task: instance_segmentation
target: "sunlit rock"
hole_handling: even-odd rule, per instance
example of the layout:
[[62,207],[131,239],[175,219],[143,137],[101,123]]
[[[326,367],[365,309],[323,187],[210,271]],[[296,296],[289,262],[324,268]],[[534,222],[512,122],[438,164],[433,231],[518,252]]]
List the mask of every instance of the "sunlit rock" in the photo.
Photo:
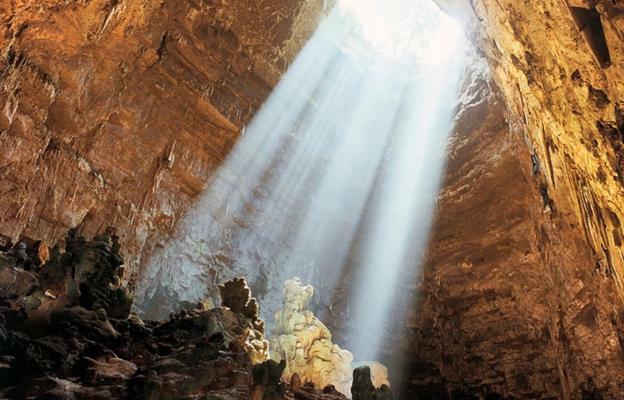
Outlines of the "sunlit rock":
[[[331,72],[345,67],[325,43],[312,47],[311,69],[296,69],[293,92],[266,107],[276,116],[259,135],[249,122],[303,41],[316,28],[315,9],[328,9],[334,1],[233,0],[213,2],[81,1],[48,0],[38,8],[32,1],[0,4],[1,60],[0,111],[1,233],[21,242],[23,234],[51,242],[62,237],[65,227],[79,225],[81,234],[92,236],[107,222],[118,224],[126,240],[128,281],[143,280],[145,301],[153,299],[160,318],[186,300],[193,306],[207,292],[216,299],[216,280],[242,275],[249,278],[265,310],[280,303],[282,259],[272,250],[285,247],[279,240],[241,257],[229,237],[242,237],[257,246],[259,236],[227,235],[222,251],[208,245],[206,232],[195,228],[174,233],[188,215],[194,226],[217,227],[197,218],[194,208],[232,153],[234,143],[250,140],[259,146],[244,146],[252,157],[231,180],[235,192],[244,192],[242,208],[272,234],[277,216],[295,225],[288,236],[303,238],[300,246],[342,264],[343,254],[352,255],[353,226],[358,227],[362,206],[389,205],[390,216],[404,205],[414,207],[405,189],[416,182],[412,169],[395,187],[370,167],[379,164],[385,129],[377,124],[348,131],[335,124],[336,137],[322,133],[318,123],[310,123],[310,140],[300,140],[283,120],[311,99],[310,120],[364,121],[361,115],[391,116],[398,100],[389,101],[380,90],[365,96],[367,84],[383,87],[378,79],[334,79]],[[403,238],[412,251],[415,241],[388,223],[396,220],[409,229],[423,225],[379,214],[383,234],[368,247],[385,268],[371,268],[373,279],[397,265],[401,282],[386,292],[353,288],[351,276],[366,276],[358,269],[327,268],[345,277],[346,285],[314,266],[302,277],[316,286],[320,309],[334,299],[317,291],[352,291],[378,306],[379,322],[365,303],[362,314],[377,330],[364,328],[355,311],[364,302],[347,295],[325,320],[337,340],[359,355],[361,349],[382,347],[383,355],[408,357],[410,392],[437,393],[428,397],[622,398],[624,310],[623,206],[624,202],[624,63],[624,2],[620,0],[434,0],[453,15],[472,22],[466,33],[489,63],[495,82],[486,77],[474,92],[465,81],[457,105],[456,128],[451,136],[442,192],[435,199],[439,210],[423,270],[389,262],[383,243],[394,246]],[[14,265],[0,271],[0,294],[10,307],[3,311],[1,342],[0,370],[39,366],[38,354],[52,354],[73,369],[78,350],[65,351],[75,341],[98,361],[102,345],[140,366],[134,386],[140,396],[172,396],[199,371],[219,372],[219,398],[245,398],[245,385],[226,385],[241,378],[233,360],[195,370],[168,353],[180,351],[179,333],[205,319],[190,313],[174,315],[157,336],[149,333],[156,325],[125,316],[129,302],[122,296],[121,306],[107,306],[109,290],[98,296],[102,281],[83,276],[95,263],[66,263],[59,253],[51,252],[50,276],[35,283],[31,245],[24,242],[15,246]],[[361,23],[366,36],[401,55],[407,53],[404,32],[421,32],[417,18],[397,19],[418,11],[408,0],[385,25],[376,12]],[[210,338],[224,336],[223,352],[232,344],[265,351],[262,338],[240,314],[243,330],[232,334],[218,325],[233,319],[234,311],[222,309],[205,325],[208,344],[191,341],[200,354],[212,352]],[[31,317],[31,310],[52,318],[67,344],[59,345],[57,331],[27,343],[16,333],[13,318]],[[94,398],[70,376],[38,383],[83,398]],[[333,178],[321,193],[296,190],[310,170]],[[405,293],[407,312],[386,311],[376,295]],[[336,93],[340,87],[359,102],[353,118]],[[364,347],[351,346],[345,320],[362,334]],[[369,201],[386,186],[401,189],[387,201]],[[383,11],[391,2],[353,1],[358,16],[369,3]],[[219,189],[226,200],[224,215],[236,215],[234,197]],[[263,219],[253,199],[267,199],[273,206]],[[390,331],[392,337],[373,347],[371,335]],[[56,271],[73,277],[57,286],[50,285]],[[157,251],[168,237],[183,238],[183,246],[165,246]],[[422,144],[401,147],[413,161]],[[319,245],[318,236],[338,245],[334,253]],[[266,153],[288,161],[280,172]],[[137,276],[151,254],[155,269]],[[50,308],[68,305],[71,312],[49,314]],[[255,229],[251,221],[239,219],[244,233]],[[286,211],[312,217],[297,223]],[[43,265],[48,257],[44,246],[36,257]],[[107,253],[110,242],[104,237],[97,246]],[[103,340],[139,346],[124,349]],[[368,136],[376,145],[356,146]],[[345,210],[326,212],[337,204],[346,204]],[[309,198],[315,207],[309,214],[304,208]],[[345,179],[335,179],[343,171],[354,171]],[[298,374],[292,386],[306,386]],[[319,147],[319,162],[309,159]],[[293,25],[305,26],[304,32],[294,32]],[[396,98],[412,97],[398,89]],[[34,357],[19,364],[23,353]],[[300,274],[284,267],[289,277]],[[406,278],[410,268],[419,276]],[[141,359],[158,354],[161,360]],[[394,127],[402,121],[388,117]],[[371,383],[377,382],[373,365]]]
[[332,385],[339,391],[343,393],[349,393],[351,382],[351,364],[353,357],[349,351],[342,349],[332,342],[331,334],[328,329],[308,308],[309,303],[314,293],[313,287],[303,284],[299,278],[287,280],[283,290],[283,309],[276,313],[276,324],[275,331],[271,340],[271,358],[278,362],[282,360],[286,360],[286,367],[283,374],[284,380],[290,381],[296,373],[303,383],[310,382],[320,388]]
[[[118,226],[124,237],[129,272],[137,272],[140,263],[169,235],[176,220],[187,210],[253,113],[260,105],[315,25],[318,1],[286,2],[279,0],[252,2],[245,0],[210,2],[172,2],[156,7],[153,1],[71,3],[53,0],[44,8],[19,7],[12,12],[9,1],[0,3],[0,70],[0,130],[5,150],[0,155],[2,176],[0,232],[15,239],[23,233],[53,243],[62,237],[66,228],[80,224],[82,232],[92,236],[105,220]],[[162,80],[171,80],[171,85],[162,86]],[[13,29],[22,26],[38,29]],[[30,62],[38,64],[34,71]],[[229,32],[226,36],[214,32]]]
[[[29,398],[80,399],[104,398],[122,400],[178,399],[269,400],[303,399],[346,400],[345,396],[330,387],[321,389],[293,380],[293,387],[281,379],[287,360],[267,360],[268,344],[261,330],[255,328],[263,325],[257,317],[258,308],[244,279],[237,278],[221,285],[224,306],[214,308],[206,301],[179,311],[160,321],[144,321],[134,312],[125,318],[113,318],[106,310],[103,302],[73,303],[83,296],[73,297],[61,289],[72,284],[83,294],[85,285],[75,285],[74,276],[104,277],[110,272],[109,265],[101,260],[116,254],[106,234],[93,240],[82,239],[73,230],[67,252],[56,251],[52,261],[32,271],[31,275],[38,284],[31,295],[28,291],[0,291],[0,398],[13,400]],[[0,271],[13,272],[20,257],[16,252],[7,253],[0,250]],[[5,277],[14,278],[14,274],[0,275],[0,284],[5,285]],[[94,283],[110,282],[106,280],[94,281],[89,278],[95,289],[102,289]]]
[[254,320],[258,320],[259,307],[255,298],[251,297],[251,291],[244,278],[235,278],[218,286],[219,289],[223,305],[229,308],[236,313],[241,313]]
[[[242,344],[250,356],[253,364],[264,362],[268,358],[269,352],[269,343],[264,338],[264,321],[258,317],[259,311],[259,306],[257,300],[251,296],[251,291],[244,278],[235,278],[218,286],[222,300],[222,304],[236,314],[241,314],[249,319],[250,325],[247,329],[247,340]],[[203,307],[205,303],[200,303]]]

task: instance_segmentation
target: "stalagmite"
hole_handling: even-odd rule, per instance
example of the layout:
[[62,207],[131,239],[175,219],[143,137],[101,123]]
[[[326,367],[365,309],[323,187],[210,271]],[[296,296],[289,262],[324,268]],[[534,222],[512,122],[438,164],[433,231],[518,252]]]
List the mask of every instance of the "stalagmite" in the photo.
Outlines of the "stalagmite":
[[0,399],[227,400],[329,400],[436,399],[624,399],[624,9],[624,0],[84,0],[0,1]]
[[283,377],[286,381],[290,381],[296,374],[304,383],[309,382],[321,388],[331,384],[342,393],[349,393],[351,382],[351,364],[353,357],[349,351],[342,349],[332,342],[331,334],[327,328],[309,309],[309,303],[314,293],[313,287],[302,283],[299,278],[286,280],[283,291],[283,309],[276,313],[275,331],[271,340],[271,358],[277,361],[286,360],[286,366]]

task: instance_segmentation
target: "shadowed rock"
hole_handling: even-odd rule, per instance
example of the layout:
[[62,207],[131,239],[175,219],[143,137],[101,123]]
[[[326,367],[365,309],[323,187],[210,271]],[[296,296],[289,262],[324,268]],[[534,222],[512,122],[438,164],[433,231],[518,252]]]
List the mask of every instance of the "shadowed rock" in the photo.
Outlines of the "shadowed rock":
[[[168,319],[160,321],[144,321],[134,314],[129,314],[126,302],[131,306],[132,296],[124,297],[121,303],[114,297],[116,289],[127,290],[118,282],[123,261],[113,229],[91,240],[84,239],[73,229],[68,235],[65,253],[58,246],[47,263],[33,273],[16,266],[18,255],[0,252],[0,348],[0,399],[134,399],[141,400],[198,398],[232,400],[269,400],[301,398],[302,389],[292,392],[287,383],[280,381],[286,364],[268,360],[268,343],[258,326],[264,325],[257,317],[258,308],[244,279],[238,278],[220,286],[226,307],[212,308],[205,302],[170,315]],[[309,386],[303,398],[346,399],[338,393],[323,393]],[[24,276],[25,285],[14,285],[15,276]]]

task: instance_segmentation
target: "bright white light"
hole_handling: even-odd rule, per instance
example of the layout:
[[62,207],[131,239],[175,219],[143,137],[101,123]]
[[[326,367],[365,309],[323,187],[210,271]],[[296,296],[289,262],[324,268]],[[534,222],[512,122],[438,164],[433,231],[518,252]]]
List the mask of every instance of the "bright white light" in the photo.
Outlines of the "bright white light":
[[[384,64],[401,62],[416,67],[436,66],[450,58],[462,34],[459,23],[444,14],[432,0],[337,0],[336,6],[339,17],[332,26],[337,36],[347,50]],[[345,20],[350,21],[345,25]]]
[[376,357],[384,333],[379,329],[399,300],[393,290],[407,268],[418,269],[414,256],[425,247],[442,170],[445,138],[450,126],[460,68],[456,57],[461,36],[459,28],[439,11],[431,0],[339,0],[335,9],[330,12],[241,137],[195,206],[178,226],[175,235],[163,250],[153,255],[139,290],[137,304],[145,309],[162,300],[162,293],[171,293],[180,300],[196,301],[207,294],[216,296],[216,284],[235,276],[245,276],[260,300],[262,317],[271,325],[274,311],[280,306],[282,282],[296,275],[317,287],[317,298],[329,300],[346,264],[358,281],[349,289],[353,308],[350,323],[357,325],[362,336],[349,338],[350,348],[358,359]]

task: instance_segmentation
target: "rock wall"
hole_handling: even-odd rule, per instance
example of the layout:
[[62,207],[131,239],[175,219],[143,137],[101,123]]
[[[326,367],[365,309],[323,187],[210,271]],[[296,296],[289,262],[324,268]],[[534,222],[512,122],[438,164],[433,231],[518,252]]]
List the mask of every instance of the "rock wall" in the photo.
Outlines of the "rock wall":
[[162,238],[171,234],[176,222],[197,196],[238,135],[239,130],[261,104],[308,33],[323,4],[321,0],[302,2],[271,0],[260,3],[215,0],[151,1],[101,0],[71,2],[50,0],[0,2],[0,173],[0,233],[15,239],[24,236],[55,242],[70,227],[79,226],[82,233],[92,235],[111,223],[119,229],[132,273]]
[[[560,272],[570,264],[588,262],[586,246],[575,230],[553,219],[552,200],[541,195],[539,169],[534,167],[522,137],[510,132],[504,116],[504,105],[496,95],[497,88],[489,86],[487,74],[476,77],[471,84],[472,97],[466,97],[450,147],[450,155],[444,189],[439,200],[438,218],[420,283],[413,290],[419,298],[418,306],[405,329],[409,334],[406,349],[416,349],[406,365],[411,382],[408,392],[422,396],[484,396],[488,394],[522,398],[563,398],[564,390],[579,392],[590,376],[608,386],[622,369],[616,330],[611,324],[608,300],[616,292],[604,279],[568,282],[569,277]],[[569,320],[576,307],[586,307],[581,317]],[[571,387],[562,379],[568,374],[576,376]],[[595,361],[593,369],[589,363],[575,364],[579,359]],[[598,366],[608,364],[610,372]],[[595,307],[591,301],[600,298]],[[595,348],[604,349],[599,355]]]
[[419,295],[419,306],[404,328],[411,340],[395,345],[409,352],[407,396],[466,398],[493,396],[524,398],[621,398],[624,390],[619,384],[624,368],[622,346],[621,221],[622,189],[619,169],[621,120],[618,102],[622,97],[621,20],[601,17],[612,65],[605,69],[603,47],[597,47],[594,34],[579,32],[574,13],[562,1],[438,1],[451,13],[471,20],[471,36],[487,59],[496,85],[487,83],[486,75],[474,81],[474,100],[464,103],[450,147],[449,167],[439,203],[438,219],[421,282],[412,290]]
[[[544,175],[543,185],[562,215],[568,218],[568,223],[577,225],[591,248],[597,263],[611,274],[619,289],[620,294],[624,296],[624,263],[621,246],[621,227],[624,173],[622,166],[622,150],[624,82],[624,20],[620,17],[624,11],[624,2],[618,0],[582,2],[551,0],[547,1],[529,1],[522,4],[513,1],[497,2],[482,1],[474,7],[475,40],[490,62],[493,76],[501,88],[509,108],[514,129],[524,132],[531,152],[539,163]],[[579,19],[580,3],[598,4],[587,8],[597,19],[590,23]]]
[[[397,335],[388,344],[387,354],[401,352],[410,356],[407,384],[410,394],[445,397],[452,395],[578,398],[602,393],[608,398],[623,397],[619,382],[624,370],[622,363],[624,268],[622,252],[624,100],[622,1],[502,0],[437,0],[447,11],[469,21],[473,40],[488,60],[497,89],[482,70],[467,84],[450,150],[450,158],[438,218],[422,281],[405,287],[420,302]],[[54,241],[75,224],[89,237],[109,223],[119,227],[132,274],[195,199],[236,138],[239,130],[262,102],[313,26],[307,16],[319,13],[323,1],[300,3],[271,0],[259,4],[242,1],[68,1],[6,1],[0,5],[0,160],[0,233],[16,239],[22,235]]]

